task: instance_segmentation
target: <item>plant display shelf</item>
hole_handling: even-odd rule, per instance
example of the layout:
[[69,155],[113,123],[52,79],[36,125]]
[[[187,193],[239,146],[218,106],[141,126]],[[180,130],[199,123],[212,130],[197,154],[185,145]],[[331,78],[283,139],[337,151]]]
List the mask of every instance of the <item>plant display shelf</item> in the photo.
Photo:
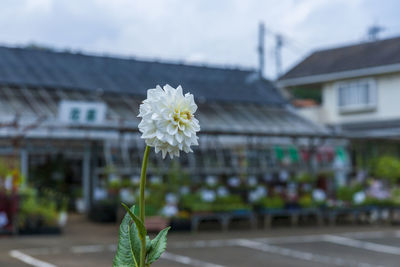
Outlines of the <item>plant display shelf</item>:
[[323,224],[323,214],[321,210],[317,208],[300,208],[292,209],[276,208],[271,209],[265,209],[258,211],[258,215],[262,216],[264,220],[264,228],[270,228],[272,224],[273,219],[277,217],[288,217],[292,226],[298,225],[300,217],[309,216],[314,216],[316,219],[319,226]]
[[[274,219],[278,217],[285,217],[289,218],[291,225],[294,226],[298,225],[300,218],[306,216],[314,216],[318,226],[322,226],[326,222],[332,226],[336,225],[339,217],[345,218],[349,220],[351,224],[355,224],[360,221],[362,217],[369,218],[374,213],[377,217],[376,223],[383,224],[393,224],[395,221],[395,213],[400,213],[400,206],[354,206],[346,207],[324,208],[302,208],[296,209],[274,208],[266,209],[257,211],[257,215],[262,217],[264,220],[264,228],[270,228]],[[385,213],[389,214],[385,219]]]
[[230,212],[203,212],[193,213],[191,216],[191,229],[193,232],[197,232],[200,224],[202,222],[208,221],[215,220],[219,222],[223,231],[227,231],[232,220],[237,219],[248,220],[251,228],[254,229],[256,228],[256,223],[257,223],[255,214],[251,211],[234,211]]
[[[378,218],[378,223],[393,223],[393,216],[395,212],[400,211],[400,207],[390,206],[375,206],[372,205],[368,206],[360,206],[348,207],[332,208],[324,210],[324,216],[328,221],[329,225],[335,225],[339,216],[350,218],[350,222],[353,224],[357,223],[361,217],[363,215],[367,217],[373,213],[376,213]],[[389,213],[389,217],[385,220],[383,215],[385,211]]]

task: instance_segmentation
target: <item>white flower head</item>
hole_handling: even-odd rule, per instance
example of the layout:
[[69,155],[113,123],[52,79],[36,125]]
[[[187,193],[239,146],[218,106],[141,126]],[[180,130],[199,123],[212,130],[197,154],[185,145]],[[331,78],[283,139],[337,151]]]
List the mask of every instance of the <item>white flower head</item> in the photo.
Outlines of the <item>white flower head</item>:
[[162,88],[158,86],[154,89],[147,90],[147,97],[140,106],[140,112],[138,116],[142,118],[138,126],[143,138],[148,146],[154,147],[157,154],[161,150],[163,159],[168,152],[170,157],[179,156],[181,150],[187,153],[192,152],[191,145],[198,145],[198,138],[196,134],[200,129],[199,122],[194,116],[198,106],[195,104],[193,95],[189,93],[183,94],[181,85],[176,88],[166,85]]

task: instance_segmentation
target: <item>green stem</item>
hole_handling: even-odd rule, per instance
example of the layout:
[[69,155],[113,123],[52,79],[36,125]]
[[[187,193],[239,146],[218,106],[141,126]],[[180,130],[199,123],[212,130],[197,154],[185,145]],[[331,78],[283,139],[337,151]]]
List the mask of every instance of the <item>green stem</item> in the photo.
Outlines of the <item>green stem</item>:
[[[140,189],[140,197],[139,201],[140,215],[140,219],[143,223],[144,225],[145,221],[145,192],[146,178],[146,174],[148,159],[150,148],[149,146],[146,146],[144,153],[141,172]],[[145,236],[141,242],[141,252],[140,263],[140,267],[145,267],[146,251],[146,240]]]

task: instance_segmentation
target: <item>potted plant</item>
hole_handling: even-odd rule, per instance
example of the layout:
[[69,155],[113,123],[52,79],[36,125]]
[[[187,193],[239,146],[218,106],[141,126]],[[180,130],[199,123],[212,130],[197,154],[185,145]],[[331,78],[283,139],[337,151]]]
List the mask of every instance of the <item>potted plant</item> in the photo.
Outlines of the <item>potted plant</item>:
[[239,195],[228,195],[224,196],[218,196],[212,204],[212,210],[216,212],[233,212],[240,213],[247,212],[251,210],[250,205],[246,204]]
[[75,210],[79,213],[84,213],[86,210],[86,205],[85,201],[83,197],[83,192],[81,188],[75,190]]
[[283,198],[278,195],[274,195],[276,196],[264,197],[258,200],[256,204],[262,209],[272,210],[283,209],[285,205],[285,200],[284,202]]
[[42,198],[38,196],[37,191],[31,188],[26,188],[22,194],[20,206],[19,217],[19,233],[24,234],[39,234],[46,233],[44,234],[60,233],[61,230],[58,224],[59,216],[59,210],[57,210],[57,204],[55,200],[47,198]]
[[400,159],[399,161],[396,157],[390,156],[384,156],[382,157],[381,157],[377,160],[374,172],[377,177],[380,178],[386,179],[392,183],[396,183],[399,180],[400,176]]
[[59,214],[58,225],[62,228],[66,226],[68,218],[68,198],[66,197],[62,197],[61,201]]

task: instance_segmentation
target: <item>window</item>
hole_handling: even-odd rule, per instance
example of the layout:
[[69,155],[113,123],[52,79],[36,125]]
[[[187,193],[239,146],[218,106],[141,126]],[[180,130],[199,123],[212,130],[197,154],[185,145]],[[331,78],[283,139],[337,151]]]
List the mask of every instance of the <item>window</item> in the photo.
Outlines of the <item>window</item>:
[[96,121],[96,110],[94,109],[88,109],[87,111],[87,115],[86,118],[87,122],[92,122]]
[[80,109],[75,107],[76,108],[72,108],[70,111],[70,117],[71,121],[79,121],[80,117]]
[[338,99],[338,104],[340,112],[361,111],[368,111],[376,108],[376,82],[372,79],[363,79],[361,80],[352,81],[346,82],[342,82],[337,85]]

